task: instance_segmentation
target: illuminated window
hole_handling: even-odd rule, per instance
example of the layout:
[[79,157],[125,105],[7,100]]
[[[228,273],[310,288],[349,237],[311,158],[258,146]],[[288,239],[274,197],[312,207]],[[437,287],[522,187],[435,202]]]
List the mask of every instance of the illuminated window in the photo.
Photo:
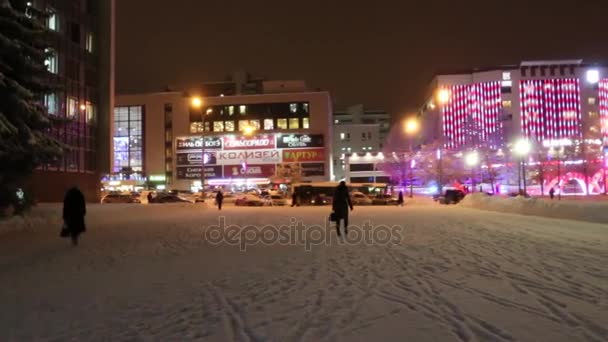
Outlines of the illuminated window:
[[224,130],[224,122],[222,121],[214,121],[213,126],[213,131],[216,132],[223,132]]
[[247,120],[239,120],[238,123],[238,130],[241,131],[245,130],[245,128],[249,126],[249,121]]
[[47,14],[46,25],[48,29],[54,31],[58,31],[59,26],[58,23],[58,17],[55,11],[55,10],[49,8],[48,10],[47,8]]
[[78,102],[76,98],[72,97],[68,97],[68,105],[67,116],[71,118],[75,118],[77,116],[78,112]]
[[589,117],[592,118],[598,118],[599,116],[598,112],[591,111],[590,113],[589,111]]
[[94,45],[93,47],[94,41],[93,33],[91,32],[87,32],[86,35],[85,47],[87,52],[92,53],[94,50]]
[[229,106],[228,109],[228,113],[230,116],[234,115],[234,106]]
[[200,122],[194,122],[190,123],[190,132],[193,133],[199,133],[203,132],[203,124]]
[[234,121],[225,121],[225,131],[229,132],[233,132],[235,130],[235,126]]
[[344,140],[345,136],[345,133],[340,133],[340,139],[343,140]]
[[508,108],[510,108],[512,105],[512,101],[510,100],[503,100],[502,103],[503,107]]
[[47,109],[49,115],[57,115],[58,113],[58,99],[56,94],[54,93],[50,93],[52,94],[46,94],[44,97],[44,104]]
[[502,79],[505,80],[511,80],[511,72],[503,72],[502,75]]
[[292,113],[296,113],[297,111],[297,104],[295,103],[291,103],[290,106],[290,112]]
[[595,97],[592,97],[588,98],[588,104],[591,105],[595,105],[596,103],[596,99]]
[[260,130],[261,126],[260,124],[260,120],[250,120],[249,123],[250,126],[256,130]]
[[44,49],[47,54],[47,58],[46,58],[44,63],[47,68],[48,71],[54,74],[58,74],[58,60],[57,53],[55,50],[51,49]]
[[290,118],[289,121],[289,129],[299,129],[299,118]]
[[141,171],[143,167],[143,155],[142,151],[143,139],[143,115],[142,106],[129,106],[127,107],[116,107],[114,110],[113,163],[113,172],[120,172],[126,169],[133,171]]
[[302,119],[302,128],[307,129],[309,129],[310,128],[309,119],[310,118],[306,117]]
[[210,132],[211,130],[211,126],[209,121],[205,121],[204,124],[204,131],[206,132]]
[[335,121],[334,119],[334,123],[337,124],[339,123],[339,120],[336,119]]
[[264,119],[264,130],[273,130],[274,128],[274,123],[273,119]]
[[279,118],[281,119],[277,119],[277,125],[278,129],[287,129],[287,119],[283,118]]
[[87,101],[86,104],[86,119],[88,123],[94,123],[96,119],[96,106],[92,103]]
[[563,114],[564,119],[572,120],[576,119],[577,114],[576,111],[564,111]]
[[246,105],[240,105],[239,108],[239,113],[243,115],[246,113],[247,109]]
[[308,103],[304,103],[303,106],[304,112],[307,113],[309,112],[309,105]]

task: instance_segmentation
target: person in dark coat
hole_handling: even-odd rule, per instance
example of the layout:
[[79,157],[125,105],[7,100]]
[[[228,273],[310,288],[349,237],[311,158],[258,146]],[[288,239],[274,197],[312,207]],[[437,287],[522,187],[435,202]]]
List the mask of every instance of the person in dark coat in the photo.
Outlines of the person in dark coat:
[[148,203],[152,203],[153,201],[152,192],[149,192],[147,195],[147,199]]
[[399,191],[398,198],[398,204],[399,206],[403,206],[404,204],[404,200],[403,191]]
[[69,236],[71,237],[73,245],[77,245],[79,236],[82,233],[86,231],[86,228],[84,218],[86,214],[86,207],[84,195],[76,186],[67,191],[64,199],[63,218],[65,225],[69,232]]
[[552,200],[554,199],[555,191],[556,190],[552,187],[549,192],[550,198]]
[[294,191],[292,195],[292,205],[291,205],[292,207],[297,206],[299,206],[298,200],[298,196],[297,192]]
[[353,210],[353,207],[347,187],[345,182],[341,181],[337,187],[333,197],[332,208],[335,214],[336,218],[336,225],[337,235],[340,236],[340,222],[343,221],[345,234],[348,234],[348,217],[349,213],[348,209]]
[[215,198],[218,208],[218,210],[221,210],[222,206],[223,198],[224,198],[223,194],[221,190],[219,190],[216,195],[216,198]]

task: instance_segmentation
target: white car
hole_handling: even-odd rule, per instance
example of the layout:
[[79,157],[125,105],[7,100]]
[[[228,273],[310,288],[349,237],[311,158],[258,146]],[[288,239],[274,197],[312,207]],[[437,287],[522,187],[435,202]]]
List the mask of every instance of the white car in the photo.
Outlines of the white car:
[[351,201],[353,205],[372,205],[373,201],[373,200],[366,195],[360,192],[352,192],[351,195]]

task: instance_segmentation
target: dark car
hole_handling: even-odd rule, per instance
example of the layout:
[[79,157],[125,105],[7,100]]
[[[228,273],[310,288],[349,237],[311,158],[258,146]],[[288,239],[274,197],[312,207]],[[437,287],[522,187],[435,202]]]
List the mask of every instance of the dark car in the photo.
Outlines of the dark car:
[[454,189],[450,189],[445,191],[445,193],[441,196],[439,196],[435,199],[441,204],[456,204],[460,202],[466,195],[462,190]]
[[137,198],[131,194],[123,194],[111,193],[107,195],[102,199],[102,203],[106,204],[111,203],[141,203],[141,201]]
[[393,197],[393,196],[386,194],[380,194],[372,198],[372,205],[397,205],[398,203],[398,199]]
[[168,193],[164,194],[158,194],[156,197],[152,198],[151,204],[152,203],[191,203],[191,202],[185,199],[184,199],[177,195],[172,193]]

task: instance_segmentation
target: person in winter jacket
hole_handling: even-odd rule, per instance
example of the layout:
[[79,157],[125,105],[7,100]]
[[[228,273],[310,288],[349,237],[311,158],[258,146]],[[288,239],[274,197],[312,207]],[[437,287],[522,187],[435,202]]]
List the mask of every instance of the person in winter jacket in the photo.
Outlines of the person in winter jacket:
[[73,245],[77,245],[79,236],[82,233],[86,231],[86,228],[84,218],[86,214],[86,205],[84,195],[76,186],[67,191],[64,199],[63,218],[65,225],[69,232]]
[[353,207],[348,190],[345,182],[341,181],[336,189],[333,197],[332,208],[336,218],[336,225],[337,235],[340,236],[340,222],[343,221],[344,223],[344,230],[345,234],[348,234],[348,225],[349,207],[352,212]]
[[216,198],[215,198],[217,206],[218,206],[218,210],[221,210],[222,206],[223,198],[224,198],[223,194],[221,190],[219,190],[216,195]]

